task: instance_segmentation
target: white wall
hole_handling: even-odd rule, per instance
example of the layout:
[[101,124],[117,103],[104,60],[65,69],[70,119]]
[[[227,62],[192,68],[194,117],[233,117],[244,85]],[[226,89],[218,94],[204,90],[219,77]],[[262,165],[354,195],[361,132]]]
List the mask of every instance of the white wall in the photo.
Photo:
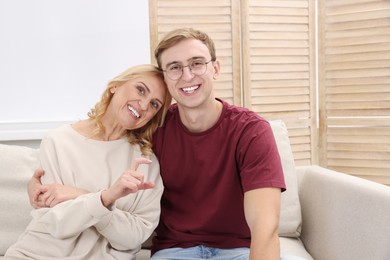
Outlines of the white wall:
[[47,130],[62,124],[84,118],[91,107],[96,103],[109,80],[130,66],[142,63],[150,63],[149,22],[148,1],[110,0],[0,0],[0,142],[16,140],[39,140]]

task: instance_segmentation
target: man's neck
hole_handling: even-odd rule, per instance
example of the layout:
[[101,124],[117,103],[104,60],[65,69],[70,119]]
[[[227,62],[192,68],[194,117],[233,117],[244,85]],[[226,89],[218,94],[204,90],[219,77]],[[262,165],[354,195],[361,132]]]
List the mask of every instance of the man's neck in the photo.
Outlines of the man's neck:
[[207,130],[214,126],[218,120],[222,112],[223,104],[219,101],[213,98],[212,100],[203,104],[200,107],[192,108],[185,107],[178,104],[180,118],[182,122],[190,132],[202,132]]

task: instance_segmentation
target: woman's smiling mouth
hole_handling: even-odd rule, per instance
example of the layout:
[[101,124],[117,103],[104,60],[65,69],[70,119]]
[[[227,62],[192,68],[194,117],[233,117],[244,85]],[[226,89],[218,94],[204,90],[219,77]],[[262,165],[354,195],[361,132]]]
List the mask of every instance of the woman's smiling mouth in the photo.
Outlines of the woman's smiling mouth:
[[140,114],[135,110],[137,109],[134,109],[130,104],[127,106],[129,110],[136,118],[140,118]]

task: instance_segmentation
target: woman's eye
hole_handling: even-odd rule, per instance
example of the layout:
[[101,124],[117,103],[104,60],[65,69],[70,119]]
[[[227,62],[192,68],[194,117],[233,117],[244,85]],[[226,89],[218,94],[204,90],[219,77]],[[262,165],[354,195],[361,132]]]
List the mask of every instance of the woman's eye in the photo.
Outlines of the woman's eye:
[[143,95],[145,94],[145,89],[142,87],[141,86],[137,86],[137,89],[140,94]]
[[160,106],[158,102],[156,101],[151,101],[151,104],[153,108],[158,109],[159,109]]

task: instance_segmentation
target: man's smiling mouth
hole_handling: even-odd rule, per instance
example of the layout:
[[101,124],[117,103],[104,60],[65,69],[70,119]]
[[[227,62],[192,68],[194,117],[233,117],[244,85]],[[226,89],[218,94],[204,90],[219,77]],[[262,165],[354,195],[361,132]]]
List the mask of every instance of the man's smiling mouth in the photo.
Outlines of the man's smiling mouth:
[[137,118],[140,118],[140,116],[138,112],[130,105],[128,105],[128,108],[131,113]]
[[194,86],[181,88],[182,91],[188,94],[192,93],[200,87],[200,85],[196,85]]

